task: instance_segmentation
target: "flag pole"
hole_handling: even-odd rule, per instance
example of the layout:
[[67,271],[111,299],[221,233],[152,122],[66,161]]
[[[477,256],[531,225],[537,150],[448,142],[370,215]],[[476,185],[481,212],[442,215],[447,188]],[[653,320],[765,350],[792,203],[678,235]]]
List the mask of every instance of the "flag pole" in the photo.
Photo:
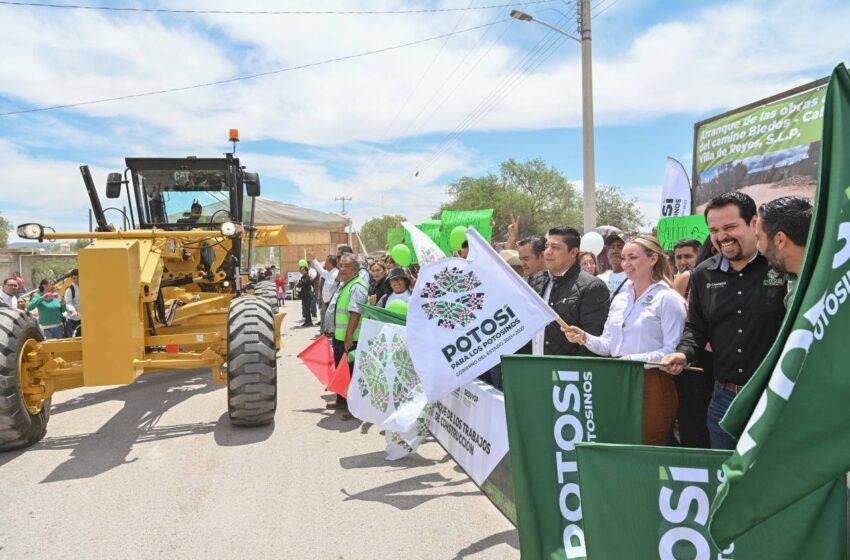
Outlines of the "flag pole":
[[[690,371],[694,372],[703,373],[705,369],[696,367],[688,366],[684,366],[682,371]],[[662,364],[658,362],[645,362],[646,365],[657,366],[655,367],[660,367],[664,364]]]

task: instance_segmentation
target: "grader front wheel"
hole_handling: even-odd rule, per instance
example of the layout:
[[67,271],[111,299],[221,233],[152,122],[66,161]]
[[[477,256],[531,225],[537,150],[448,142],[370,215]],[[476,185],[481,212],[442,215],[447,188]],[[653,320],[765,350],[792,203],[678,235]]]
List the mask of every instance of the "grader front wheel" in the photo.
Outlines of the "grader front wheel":
[[228,382],[227,386],[229,418],[234,425],[251,426],[267,424],[273,421],[276,409],[276,350],[274,316],[269,305],[258,297],[246,295],[235,299],[230,304],[228,320]]
[[30,386],[32,380],[23,367],[23,358],[26,352],[44,338],[37,323],[33,318],[22,310],[3,308],[0,312],[0,451],[6,451],[34,444],[44,437],[49,416],[50,399],[42,401],[34,398],[27,390]]

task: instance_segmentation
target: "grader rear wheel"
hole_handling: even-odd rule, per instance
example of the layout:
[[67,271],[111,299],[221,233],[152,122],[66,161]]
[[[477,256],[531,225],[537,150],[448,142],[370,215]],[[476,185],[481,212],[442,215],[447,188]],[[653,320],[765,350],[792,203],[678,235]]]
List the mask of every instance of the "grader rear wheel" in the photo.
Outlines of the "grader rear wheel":
[[4,308],[0,310],[0,452],[32,445],[44,437],[49,416],[50,400],[40,400],[22,390],[32,384],[32,380],[22,366],[22,359],[25,353],[44,338],[35,320],[22,310]]
[[277,297],[277,290],[273,281],[262,281],[257,284],[254,290],[256,296],[268,303],[271,308],[273,313],[277,313],[279,309],[279,301]]
[[265,301],[255,296],[242,296],[233,300],[230,305],[228,319],[228,409],[230,420],[234,425],[251,426],[267,424],[273,421],[276,409],[276,348],[274,318],[271,308]]

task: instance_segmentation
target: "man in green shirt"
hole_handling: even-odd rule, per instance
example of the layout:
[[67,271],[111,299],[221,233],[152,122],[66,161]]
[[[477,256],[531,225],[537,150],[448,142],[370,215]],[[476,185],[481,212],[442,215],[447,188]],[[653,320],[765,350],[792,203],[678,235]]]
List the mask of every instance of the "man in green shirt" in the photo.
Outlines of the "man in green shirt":
[[812,214],[812,206],[809,199],[799,196],[784,196],[760,205],[754,226],[757,238],[757,248],[768,260],[774,269],[787,275],[787,293],[784,300],[785,306],[787,308],[796,286],[796,281],[802,265]]

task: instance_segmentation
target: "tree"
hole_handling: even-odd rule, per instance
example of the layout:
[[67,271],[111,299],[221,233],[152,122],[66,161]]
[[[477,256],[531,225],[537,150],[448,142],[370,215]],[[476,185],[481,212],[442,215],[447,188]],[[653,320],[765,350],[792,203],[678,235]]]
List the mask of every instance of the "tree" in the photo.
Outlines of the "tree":
[[448,193],[453,199],[441,205],[437,218],[443,210],[468,210],[493,208],[496,225],[493,234],[494,241],[505,241],[507,234],[506,227],[512,215],[520,217],[520,237],[544,232],[549,228],[557,225],[581,223],[581,200],[575,188],[562,173],[539,158],[522,162],[510,159],[500,165],[499,175],[489,174],[479,178],[463,177],[448,185]]
[[90,239],[78,239],[73,243],[72,248],[73,251],[76,252],[86,247],[91,244],[92,240]]
[[613,225],[625,231],[637,231],[644,223],[644,217],[637,204],[637,199],[626,199],[620,188],[612,185],[606,185],[596,190],[597,225]]
[[32,266],[32,278],[33,286],[37,287],[41,280],[46,279],[55,280],[69,272],[77,266],[76,259],[72,257],[62,258],[64,257],[56,257],[47,259],[40,259]]
[[8,245],[8,240],[9,232],[13,229],[8,219],[2,216],[2,213],[0,213],[0,248],[6,248]]
[[366,221],[360,229],[360,236],[367,249],[371,251],[384,249],[387,244],[387,229],[401,227],[401,222],[406,221],[406,217],[399,215],[385,215],[380,217],[372,218]]

